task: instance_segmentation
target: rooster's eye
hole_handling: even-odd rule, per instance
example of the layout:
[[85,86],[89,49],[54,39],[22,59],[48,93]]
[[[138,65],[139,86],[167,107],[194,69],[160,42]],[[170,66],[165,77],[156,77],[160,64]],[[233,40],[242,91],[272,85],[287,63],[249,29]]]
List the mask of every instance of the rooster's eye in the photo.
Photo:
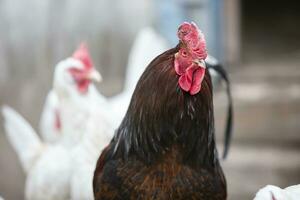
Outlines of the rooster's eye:
[[187,56],[187,52],[186,51],[182,51],[182,56],[185,57]]
[[186,34],[187,36],[187,31],[182,31],[181,34],[185,36]]

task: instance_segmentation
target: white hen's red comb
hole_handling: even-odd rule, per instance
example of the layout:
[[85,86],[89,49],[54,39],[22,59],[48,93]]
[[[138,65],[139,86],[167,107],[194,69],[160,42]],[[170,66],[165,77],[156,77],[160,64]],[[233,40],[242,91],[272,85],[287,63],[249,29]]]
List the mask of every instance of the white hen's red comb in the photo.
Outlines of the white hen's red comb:
[[78,59],[79,60],[83,63],[85,68],[88,69],[92,68],[93,65],[92,60],[89,53],[87,45],[85,43],[81,43],[81,44],[78,49],[74,52],[72,56],[74,59]]

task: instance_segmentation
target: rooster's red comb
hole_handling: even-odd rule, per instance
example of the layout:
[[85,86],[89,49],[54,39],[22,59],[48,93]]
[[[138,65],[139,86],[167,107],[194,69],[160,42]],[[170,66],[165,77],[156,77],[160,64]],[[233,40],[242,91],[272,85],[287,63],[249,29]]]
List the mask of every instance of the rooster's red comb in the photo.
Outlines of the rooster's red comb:
[[189,22],[184,22],[179,26],[177,34],[179,39],[182,43],[186,45],[186,46],[194,55],[191,56],[195,56],[200,59],[204,59],[207,57],[206,42],[203,34],[194,22],[188,23]]
[[84,64],[85,68],[89,69],[92,68],[93,65],[92,60],[89,53],[87,45],[85,43],[81,43],[77,50],[73,53],[72,57],[79,60]]

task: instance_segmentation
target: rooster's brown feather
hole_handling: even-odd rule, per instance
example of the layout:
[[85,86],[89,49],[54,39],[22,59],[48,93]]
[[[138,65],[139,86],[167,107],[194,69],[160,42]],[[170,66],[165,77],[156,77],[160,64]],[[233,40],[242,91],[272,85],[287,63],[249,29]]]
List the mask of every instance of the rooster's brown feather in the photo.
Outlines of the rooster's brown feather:
[[162,54],[151,62],[139,80],[126,115],[109,146],[103,152],[98,162],[94,177],[94,194],[96,200],[105,199],[184,199],[225,200],[227,195],[225,177],[219,164],[214,135],[214,120],[212,90],[212,85],[209,73],[206,71],[201,91],[193,96],[184,91],[178,86],[178,76],[174,69],[174,54],[179,51],[180,45]]

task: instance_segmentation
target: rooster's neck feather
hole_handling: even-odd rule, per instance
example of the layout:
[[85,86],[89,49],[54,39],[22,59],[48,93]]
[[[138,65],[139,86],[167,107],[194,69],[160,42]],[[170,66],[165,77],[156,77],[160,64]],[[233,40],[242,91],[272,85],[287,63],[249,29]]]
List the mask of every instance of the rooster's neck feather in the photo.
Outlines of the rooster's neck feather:
[[178,50],[178,46],[162,54],[151,62],[139,80],[126,115],[123,120],[113,140],[110,157],[121,157],[126,159],[132,155],[149,163],[155,162],[161,155],[167,152],[176,145],[181,153],[181,161],[193,165],[203,165],[210,166],[215,165],[217,160],[214,133],[214,121],[212,91],[211,79],[207,71],[199,94],[193,96],[181,90],[178,84],[178,77],[173,67],[174,55]]

